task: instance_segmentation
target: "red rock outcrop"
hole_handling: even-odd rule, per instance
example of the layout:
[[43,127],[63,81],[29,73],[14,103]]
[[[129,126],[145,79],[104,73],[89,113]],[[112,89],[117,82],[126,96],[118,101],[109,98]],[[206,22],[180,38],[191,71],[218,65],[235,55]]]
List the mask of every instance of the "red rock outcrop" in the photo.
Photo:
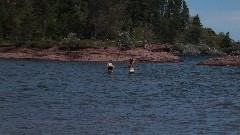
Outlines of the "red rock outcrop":
[[115,47],[111,47],[104,49],[105,48],[99,49],[87,49],[72,51],[61,51],[56,48],[52,48],[44,50],[22,49],[6,49],[0,48],[0,59],[25,59],[40,60],[73,61],[110,61],[108,60],[117,61],[128,61],[130,57],[132,57],[136,59],[136,61],[142,61],[163,62],[180,62],[181,58],[177,56],[175,56],[171,53],[163,52],[153,52],[146,49],[138,48],[132,50],[122,51]]
[[223,57],[219,57],[213,58],[200,62],[199,65],[203,65],[216,66],[240,66],[240,56],[225,56]]

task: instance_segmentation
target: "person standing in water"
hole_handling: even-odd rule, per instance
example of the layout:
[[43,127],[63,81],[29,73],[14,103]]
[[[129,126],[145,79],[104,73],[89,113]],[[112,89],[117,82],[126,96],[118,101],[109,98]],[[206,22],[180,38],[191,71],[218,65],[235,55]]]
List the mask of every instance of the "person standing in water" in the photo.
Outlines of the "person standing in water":
[[114,65],[112,64],[112,60],[110,60],[107,65],[108,71],[108,73],[112,73],[114,68]]
[[132,68],[135,61],[132,57],[131,57],[129,61],[130,65],[129,63],[129,69],[131,66]]
[[131,57],[129,61],[129,73],[132,74],[134,73],[134,64],[135,60]]

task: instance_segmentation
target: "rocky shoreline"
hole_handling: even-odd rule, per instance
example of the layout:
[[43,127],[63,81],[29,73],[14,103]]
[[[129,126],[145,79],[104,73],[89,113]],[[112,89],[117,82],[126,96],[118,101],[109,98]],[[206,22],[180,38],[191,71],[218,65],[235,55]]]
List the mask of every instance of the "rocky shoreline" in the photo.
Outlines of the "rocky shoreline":
[[62,61],[110,61],[108,60],[117,61],[128,61],[130,57],[132,57],[136,59],[136,61],[147,61],[151,62],[170,63],[177,63],[182,61],[180,57],[179,56],[175,56],[171,53],[165,52],[153,52],[146,49],[141,48],[131,49],[133,50],[122,51],[115,47],[104,48],[100,49],[87,49],[72,51],[65,51],[59,50],[56,48],[51,48],[43,50],[25,49],[27,48],[21,49],[16,49],[12,47],[1,47],[0,50],[0,59],[20,59],[37,60],[41,60]]
[[[112,61],[117,62],[128,61],[130,57],[134,57],[136,61],[159,62],[160,63],[177,63],[182,62],[182,59],[178,56],[176,56],[170,52],[160,51],[153,51],[145,48],[136,48],[131,50],[123,51],[122,51],[115,47],[111,47],[99,49],[87,49],[72,51],[66,51],[60,50],[56,48],[51,48],[42,50],[34,49],[27,49],[25,48],[17,49],[13,47],[0,47],[0,59],[14,59],[31,60],[35,60],[58,61],[79,61],[100,62],[104,62],[112,60]],[[212,58],[202,61],[197,65],[219,66],[240,66],[240,56],[222,56],[218,57]]]
[[240,66],[240,56],[223,56],[221,57],[217,57],[208,59],[201,62],[198,64],[201,65],[216,66]]

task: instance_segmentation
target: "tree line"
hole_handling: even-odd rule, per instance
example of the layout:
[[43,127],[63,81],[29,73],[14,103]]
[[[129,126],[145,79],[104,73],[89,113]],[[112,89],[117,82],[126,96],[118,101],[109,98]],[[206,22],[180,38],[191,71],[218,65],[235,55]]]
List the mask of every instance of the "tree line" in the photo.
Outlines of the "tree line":
[[79,39],[84,40],[94,39],[103,41],[110,40],[114,40],[118,39],[121,33],[128,33],[130,38],[136,41],[149,42],[169,43],[173,44],[180,43],[198,44],[203,43],[216,47],[230,47],[234,41],[229,37],[229,33],[221,33],[217,34],[210,28],[204,28],[198,15],[190,16],[188,7],[185,0],[104,0],[56,0],[52,1],[48,0],[0,0],[0,41],[24,41],[28,40],[32,41],[37,39],[46,40],[60,41],[65,37],[72,33]]

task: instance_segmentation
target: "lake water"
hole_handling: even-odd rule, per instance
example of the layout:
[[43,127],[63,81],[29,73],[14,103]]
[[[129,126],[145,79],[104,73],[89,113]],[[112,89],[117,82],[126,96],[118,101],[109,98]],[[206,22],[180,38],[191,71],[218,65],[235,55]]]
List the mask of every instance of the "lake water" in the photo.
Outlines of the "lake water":
[[58,135],[95,135],[118,134],[127,135],[131,134],[138,135],[199,135],[207,134],[220,135],[240,135],[240,67],[220,67],[198,66],[196,64],[205,57],[184,57],[184,62],[176,64],[144,63],[137,63],[135,66],[135,74],[131,75],[128,74],[127,63],[114,63],[115,67],[114,73],[111,76],[106,73],[106,63],[100,62],[67,62],[29,61],[0,60],[0,135],[28,135],[35,134]]

